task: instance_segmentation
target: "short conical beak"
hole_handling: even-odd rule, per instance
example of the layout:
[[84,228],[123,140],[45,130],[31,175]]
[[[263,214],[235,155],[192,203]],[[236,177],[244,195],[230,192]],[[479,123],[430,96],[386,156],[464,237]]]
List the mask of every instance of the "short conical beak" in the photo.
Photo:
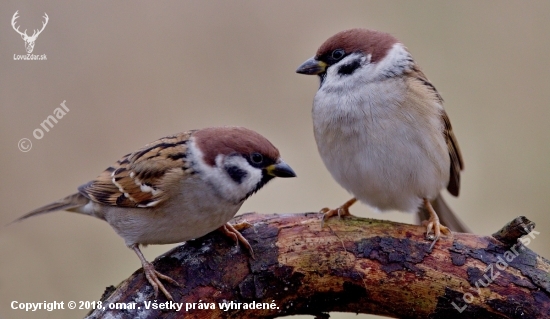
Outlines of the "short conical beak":
[[297,73],[309,75],[317,75],[326,71],[327,64],[324,62],[315,59],[315,57],[312,57],[306,61],[301,65],[300,65],[296,71]]
[[267,174],[268,174],[275,177],[287,178],[292,177],[296,177],[296,174],[290,166],[283,161],[282,160],[278,162],[278,163],[270,165],[271,166],[266,167]]

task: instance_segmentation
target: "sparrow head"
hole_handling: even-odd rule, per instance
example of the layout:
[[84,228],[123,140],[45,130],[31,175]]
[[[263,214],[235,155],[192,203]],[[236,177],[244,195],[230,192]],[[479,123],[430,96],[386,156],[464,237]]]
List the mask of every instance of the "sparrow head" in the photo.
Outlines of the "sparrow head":
[[93,201],[106,205],[122,207],[140,207],[147,208],[158,207],[183,192],[188,192],[190,188],[207,190],[232,203],[239,203],[254,193],[274,177],[296,177],[294,171],[281,160],[278,150],[265,138],[256,132],[240,127],[217,127],[184,132],[162,138],[146,145],[137,151],[126,155],[103,172],[95,179],[79,187],[79,192]]
[[359,72],[366,82],[400,75],[409,70],[414,63],[407,49],[394,37],[388,33],[372,30],[356,28],[340,32],[327,39],[319,48],[315,56],[309,59],[299,66],[296,72],[308,75],[319,75],[322,86],[327,79],[334,79],[356,77]]
[[278,149],[264,137],[256,132],[242,127],[215,127],[195,131],[191,138],[193,142],[189,150],[195,154],[195,158],[200,158],[194,165],[193,170],[201,173],[204,180],[211,184],[222,197],[233,202],[241,202],[260,189],[268,182],[275,177],[287,178],[296,176],[292,168],[281,159]]

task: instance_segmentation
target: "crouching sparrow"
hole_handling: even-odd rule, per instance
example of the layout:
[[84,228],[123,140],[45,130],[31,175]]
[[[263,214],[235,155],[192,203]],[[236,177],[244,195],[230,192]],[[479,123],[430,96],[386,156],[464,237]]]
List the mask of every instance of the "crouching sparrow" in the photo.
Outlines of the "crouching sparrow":
[[314,98],[312,114],[315,137],[322,160],[336,181],[355,197],[337,209],[324,209],[325,219],[335,215],[349,215],[348,208],[358,200],[381,211],[396,210],[407,212],[419,212],[420,216],[427,217],[427,237],[434,237],[430,250],[442,233],[449,233],[449,229],[441,224],[440,220],[454,231],[468,231],[444,202],[439,191],[446,187],[453,196],[459,196],[460,172],[463,168],[463,160],[448,117],[442,106],[442,98],[420,69],[405,46],[390,34],[366,29],[352,29],[335,34],[323,43],[314,57],[306,61],[297,69],[298,73],[320,76],[320,87]]
[[174,300],[160,280],[179,285],[175,280],[158,272],[142,255],[139,245],[177,243],[200,237],[219,228],[228,235],[241,242],[252,252],[251,247],[244,237],[228,222],[237,212],[246,199],[261,188],[274,177],[296,177],[294,171],[281,159],[278,149],[260,134],[242,127],[215,127],[185,132],[162,138],[134,152],[124,156],[95,179],[79,187],[78,192],[53,203],[39,208],[21,217],[17,221],[41,214],[62,210],[93,216],[106,221],[125,241],[126,245],[136,253],[142,264],[146,278],[153,287],[157,298],[159,288],[169,300]]

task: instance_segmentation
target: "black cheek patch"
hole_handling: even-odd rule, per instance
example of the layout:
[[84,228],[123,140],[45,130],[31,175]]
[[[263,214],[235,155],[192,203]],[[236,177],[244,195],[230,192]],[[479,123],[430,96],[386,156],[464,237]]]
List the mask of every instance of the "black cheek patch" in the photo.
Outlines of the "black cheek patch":
[[225,169],[228,174],[236,183],[241,184],[242,180],[247,177],[248,173],[245,171],[236,166],[227,166],[229,167],[225,167]]
[[361,64],[359,60],[355,60],[351,62],[342,66],[338,69],[338,74],[343,75],[349,75],[353,73],[356,70],[361,67]]

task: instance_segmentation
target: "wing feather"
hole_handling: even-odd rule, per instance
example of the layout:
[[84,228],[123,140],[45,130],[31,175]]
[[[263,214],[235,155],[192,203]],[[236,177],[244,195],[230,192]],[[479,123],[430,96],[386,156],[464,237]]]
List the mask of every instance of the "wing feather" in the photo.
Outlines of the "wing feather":
[[194,131],[189,131],[160,139],[147,145],[135,152],[125,155],[113,165],[105,170],[95,179],[83,185],[78,188],[81,194],[96,202],[107,205],[125,207],[151,207],[156,206],[166,200],[171,184],[179,181],[186,174],[192,173],[187,157],[188,151],[188,142]]
[[[441,117],[444,124],[444,134],[451,162],[450,169],[450,177],[447,189],[452,195],[457,196],[459,195],[460,183],[460,172],[464,169],[464,164],[457,140],[453,132],[451,124],[446,112],[442,109]],[[433,92],[440,103],[442,104],[443,100],[441,96],[422,71],[416,66],[412,69],[411,75],[421,82],[424,85],[432,92]]]

